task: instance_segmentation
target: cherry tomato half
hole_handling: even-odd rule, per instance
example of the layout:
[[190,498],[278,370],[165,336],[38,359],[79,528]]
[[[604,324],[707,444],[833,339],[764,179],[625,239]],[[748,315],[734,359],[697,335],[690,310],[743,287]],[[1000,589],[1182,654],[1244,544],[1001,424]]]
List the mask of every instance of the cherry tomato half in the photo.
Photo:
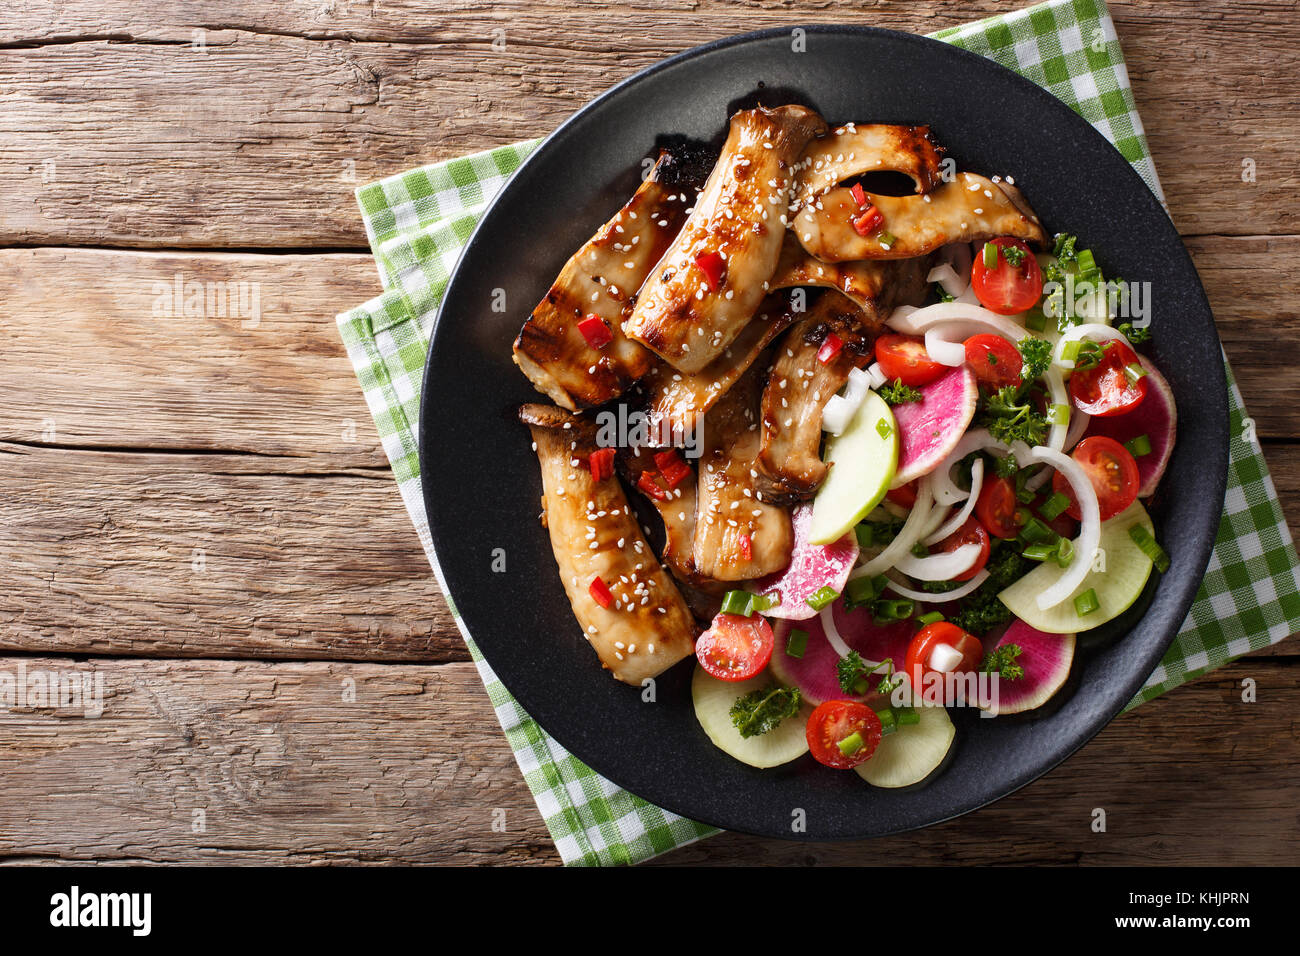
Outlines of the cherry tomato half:
[[775,645],[774,635],[769,623],[760,615],[747,616],[721,613],[715,617],[711,627],[700,636],[696,643],[696,657],[709,674],[721,680],[736,682],[746,680],[760,673],[769,662]]
[[[926,688],[925,679],[927,675],[938,673],[963,673],[977,671],[983,659],[983,645],[979,639],[950,622],[942,621],[923,627],[913,638],[907,653],[905,671],[911,683],[914,695],[922,696]],[[940,671],[931,664],[934,652],[941,645],[946,645],[961,654],[960,660],[947,671]],[[945,695],[944,703],[951,703]]]
[[967,544],[976,544],[980,546],[980,551],[975,561],[968,570],[954,577],[953,580],[964,581],[971,579],[984,567],[988,560],[991,548],[989,533],[977,518],[970,517],[954,532],[934,546],[940,552],[952,552]]
[[[862,703],[831,699],[822,703],[811,713],[806,726],[806,737],[811,753],[819,763],[837,769],[850,769],[864,762],[872,756],[882,737],[882,726],[879,718],[871,708]],[[839,744],[855,734],[861,738],[861,744],[857,750],[846,754]]]
[[911,509],[916,503],[918,479],[886,492],[886,499],[905,508]]
[[966,361],[973,371],[979,383],[993,389],[1005,386],[1019,386],[1022,381],[1023,359],[1017,347],[999,335],[985,332],[965,340]]
[[1023,523],[1018,512],[1019,504],[1015,491],[1015,482],[1010,478],[996,476],[984,482],[974,510],[979,521],[990,534],[1002,539],[1011,539],[1017,536]]
[[[1103,521],[1123,511],[1136,500],[1140,484],[1138,468],[1133,456],[1118,442],[1106,436],[1091,436],[1080,441],[1070,456],[1081,465],[1087,474],[1097,494],[1101,517]],[[1053,489],[1067,496],[1071,502],[1065,513],[1076,519],[1081,519],[1081,512],[1072,488],[1062,474],[1058,472],[1053,475]]]
[[1148,386],[1145,377],[1132,380],[1126,370],[1130,366],[1142,367],[1137,354],[1127,345],[1117,340],[1104,343],[1098,364],[1090,369],[1075,369],[1069,380],[1069,389],[1074,403],[1079,409],[1092,416],[1108,417],[1118,415],[1137,407],[1145,398]]
[[883,373],[889,381],[899,380],[908,387],[918,387],[931,383],[948,371],[947,367],[931,360],[920,337],[888,334],[877,338],[875,345],[875,355]]
[[[995,266],[991,269],[985,265],[983,250],[977,251],[972,268],[972,287],[980,303],[993,312],[1003,315],[1022,313],[1037,303],[1042,293],[1043,281],[1041,270],[1033,253],[1023,241],[1007,237],[1001,237],[991,241],[998,250]],[[1018,249],[1023,255],[1018,265],[1012,265],[1002,250],[1009,248]]]

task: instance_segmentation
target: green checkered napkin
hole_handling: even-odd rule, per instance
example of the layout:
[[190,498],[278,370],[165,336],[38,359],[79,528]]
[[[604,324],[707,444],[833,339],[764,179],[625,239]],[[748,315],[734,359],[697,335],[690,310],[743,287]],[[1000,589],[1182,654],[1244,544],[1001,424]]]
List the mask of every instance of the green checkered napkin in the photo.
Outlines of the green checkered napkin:
[[[420,486],[417,447],[419,394],[428,340],[448,279],[463,246],[491,198],[539,141],[532,141],[417,169],[362,187],[357,194],[385,293],[337,318],[339,327],[409,512],[444,593],[447,589],[432,547]],[[1134,707],[1238,656],[1279,641],[1300,628],[1300,565],[1264,460],[1229,369],[1231,452],[1224,516],[1204,580],[1191,611],[1170,650],[1129,706]],[[1028,9],[941,32],[935,37],[990,58],[1038,83],[1072,107],[1117,145],[1158,196],[1163,197],[1131,93],[1124,61],[1110,15],[1101,0],[1055,0]],[[624,791],[575,760],[519,707],[482,657],[449,598],[449,602],[520,766],[565,864],[635,863],[717,831],[655,807]]]

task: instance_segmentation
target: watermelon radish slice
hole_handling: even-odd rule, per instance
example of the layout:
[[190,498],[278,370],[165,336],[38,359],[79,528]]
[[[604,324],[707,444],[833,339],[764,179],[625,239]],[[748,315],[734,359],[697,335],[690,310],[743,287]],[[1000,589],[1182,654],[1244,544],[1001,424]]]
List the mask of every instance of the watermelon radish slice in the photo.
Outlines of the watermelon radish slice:
[[897,488],[933,470],[952,450],[962,437],[974,416],[978,399],[978,389],[975,375],[965,364],[947,372],[934,382],[919,389],[922,395],[921,401],[896,405],[892,408],[900,436],[899,464],[890,488]]
[[1103,435],[1123,443],[1145,434],[1151,443],[1151,453],[1136,458],[1140,480],[1139,497],[1146,498],[1154,493],[1171,457],[1176,437],[1177,413],[1173,392],[1165,378],[1146,357],[1139,357],[1147,373],[1148,386],[1146,396],[1136,408],[1121,415],[1105,417],[1092,417],[1084,436]]
[[1006,644],[1018,645],[1023,651],[1015,662],[1024,669],[1024,676],[1015,680],[999,679],[991,690],[992,700],[984,709],[995,716],[1019,713],[1037,708],[1046,702],[1062,687],[1069,675],[1075,648],[1075,636],[1071,634],[1052,634],[1037,630],[1021,620],[1015,620],[1001,637],[987,648],[990,652]]
[[751,589],[760,594],[778,596],[780,603],[763,612],[766,616],[791,620],[807,620],[819,612],[808,605],[807,599],[823,587],[829,587],[837,592],[842,592],[859,553],[856,535],[851,532],[826,546],[809,543],[809,531],[812,521],[813,508],[808,503],[795,508],[791,514],[794,539],[791,561],[787,569],[757,581]]
[[[799,688],[805,701],[815,706],[830,699],[865,701],[875,695],[855,696],[844,692],[839,685],[836,667],[840,658],[826,637],[819,618],[799,622],[779,621],[774,629],[776,645],[769,667],[773,677],[785,685]],[[878,662],[890,657],[900,671],[916,627],[912,620],[874,624],[868,608],[860,608],[848,613],[837,600],[832,611],[837,629],[847,645],[869,662]],[[786,653],[788,635],[796,626],[809,634],[803,658],[795,659]]]

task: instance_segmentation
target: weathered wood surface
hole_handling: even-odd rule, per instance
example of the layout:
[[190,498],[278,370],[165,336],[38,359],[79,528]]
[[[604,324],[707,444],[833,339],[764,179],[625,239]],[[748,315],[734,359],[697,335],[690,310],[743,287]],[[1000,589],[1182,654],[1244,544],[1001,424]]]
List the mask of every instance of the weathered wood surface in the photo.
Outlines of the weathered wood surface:
[[[549,132],[568,115],[608,86],[671,53],[735,32],[813,22],[853,22],[925,33],[1023,5],[1018,2],[793,4],[632,2],[576,4],[561,0],[348,3],[148,3],[60,0],[9,6],[0,23],[0,243],[215,247],[362,246],[363,234],[350,197],[354,185],[410,166]],[[1156,158],[1179,226],[1193,234],[1300,233],[1294,146],[1300,101],[1294,94],[1300,54],[1295,2],[1117,2],[1112,8]],[[1255,163],[1256,183],[1242,183],[1242,163]]]
[[[103,716],[88,720],[80,710],[29,706],[0,713],[0,864],[57,860],[238,862],[551,863],[558,859],[471,664],[400,665],[98,659],[89,663],[29,657],[0,659],[0,674],[75,669],[103,674]],[[961,820],[885,840],[843,844],[802,844],[725,834],[661,858],[668,864],[953,864],[1281,863],[1300,857],[1300,830],[1293,825],[1300,701],[1297,667],[1248,660],[1119,718],[1066,764],[1025,790]],[[1257,703],[1242,703],[1240,681],[1248,676],[1257,682]],[[1091,831],[1094,808],[1106,810],[1106,833]]]
[[[810,22],[854,22],[929,33],[1021,2],[776,4],[477,0],[302,3],[52,0],[14,6],[0,15],[0,569],[0,653],[0,673],[41,664],[102,669],[112,695],[101,719],[0,711],[0,860],[524,863],[557,859],[428,570],[336,332],[332,316],[380,291],[351,195],[354,185],[410,166],[545,133],[608,85],[668,54],[732,32]],[[1296,405],[1300,242],[1296,172],[1300,3],[1140,2],[1111,6],[1174,219],[1189,240],[1294,532],[1300,530],[1300,410]],[[1060,770],[990,809],[921,833],[862,845],[807,846],[726,835],[667,856],[665,863],[1296,862],[1298,664],[1291,640],[1121,717]],[[184,282],[254,284],[258,316],[164,314],[157,296],[179,274]],[[1260,682],[1259,704],[1238,703],[1242,677]],[[1087,829],[1095,806],[1108,810],[1108,834]],[[506,832],[491,829],[493,809],[506,810]],[[345,679],[356,680],[357,703],[342,700]],[[193,833],[194,810],[205,809],[207,832]],[[1243,160],[1254,160],[1256,183],[1242,182]]]

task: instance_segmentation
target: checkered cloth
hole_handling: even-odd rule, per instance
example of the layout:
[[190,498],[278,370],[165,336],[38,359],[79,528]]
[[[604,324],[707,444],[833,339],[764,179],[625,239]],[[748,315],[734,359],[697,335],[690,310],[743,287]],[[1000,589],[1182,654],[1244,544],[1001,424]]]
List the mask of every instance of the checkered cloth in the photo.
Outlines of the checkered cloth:
[[[360,188],[357,194],[385,293],[338,317],[338,325],[408,509],[444,593],[447,589],[432,547],[420,486],[417,441],[420,387],[429,338],[447,282],[463,246],[492,197],[538,142],[531,141],[409,171]],[[1129,707],[1133,707],[1239,656],[1278,641],[1300,628],[1300,565],[1264,460],[1230,371],[1231,449],[1225,511],[1209,566],[1193,607],[1170,650]],[[938,33],[937,38],[991,58],[1050,90],[1108,137],[1162,199],[1112,20],[1101,0],[1055,0],[1021,11]],[[566,864],[634,863],[711,834],[713,829],[664,811],[626,792],[575,760],[519,707],[482,657],[454,606],[448,599],[513,751]]]

